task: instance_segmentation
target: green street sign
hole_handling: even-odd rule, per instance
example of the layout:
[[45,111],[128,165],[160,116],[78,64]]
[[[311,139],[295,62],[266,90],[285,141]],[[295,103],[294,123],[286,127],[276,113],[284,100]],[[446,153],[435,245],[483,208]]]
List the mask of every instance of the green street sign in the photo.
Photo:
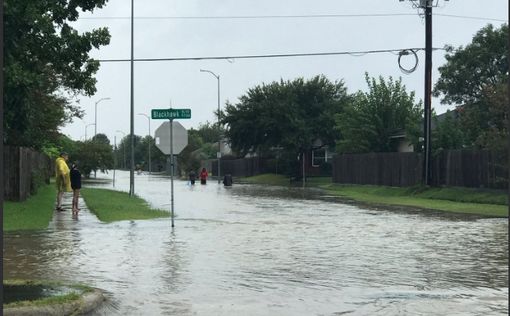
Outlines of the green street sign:
[[151,115],[152,119],[190,119],[191,117],[191,109],[152,109],[151,111]]

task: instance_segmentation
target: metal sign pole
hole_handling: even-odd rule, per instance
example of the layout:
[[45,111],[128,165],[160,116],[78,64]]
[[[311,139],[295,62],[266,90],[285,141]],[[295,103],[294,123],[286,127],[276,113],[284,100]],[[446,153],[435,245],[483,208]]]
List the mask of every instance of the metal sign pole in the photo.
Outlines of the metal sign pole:
[[171,226],[173,229],[174,225],[174,185],[173,181],[174,171],[174,167],[173,146],[173,119],[170,119],[170,154],[171,182]]

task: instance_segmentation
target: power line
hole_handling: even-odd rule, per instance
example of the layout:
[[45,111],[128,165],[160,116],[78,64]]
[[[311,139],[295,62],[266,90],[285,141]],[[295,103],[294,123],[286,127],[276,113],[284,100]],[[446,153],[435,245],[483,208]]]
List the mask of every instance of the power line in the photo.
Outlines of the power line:
[[[306,57],[317,56],[349,55],[356,57],[362,56],[367,54],[390,53],[397,53],[404,50],[419,51],[425,50],[422,48],[406,48],[404,49],[393,49],[379,50],[357,51],[329,52],[305,53],[270,54],[258,55],[249,55],[227,56],[214,56],[192,57],[177,57],[155,58],[137,58],[133,61],[140,62],[151,62],[174,61],[211,60],[224,60],[247,59],[270,58]],[[123,62],[130,61],[130,59],[99,59],[98,61],[103,63],[114,62]],[[432,50],[445,50],[442,48],[435,48]]]
[[[191,19],[195,20],[200,19],[285,19],[308,18],[345,18],[368,17],[382,17],[405,16],[415,16],[415,14],[405,13],[390,13],[386,14],[327,14],[305,15],[264,15],[242,16],[171,16],[142,16],[134,17],[134,19],[143,20],[157,20],[180,19]],[[113,16],[106,16],[102,17],[80,17],[80,19],[130,19],[130,17],[124,16],[115,17]]]
[[[143,16],[133,17],[137,20],[217,20],[240,19],[313,19],[336,18],[348,18],[371,17],[384,17],[407,16],[416,16],[416,14],[408,13],[384,13],[380,14],[334,14],[284,15],[264,15],[242,16],[231,15],[233,16]],[[447,14],[435,14],[433,15],[438,16],[465,19],[484,20],[500,22],[506,22],[506,19],[500,19],[485,17],[467,16]],[[79,20],[126,20],[131,18],[128,16],[99,16],[93,17],[80,17]]]
[[469,19],[480,20],[484,20],[500,22],[506,22],[508,21],[503,19],[499,19],[484,17],[466,16],[457,15],[445,14],[434,14],[434,16],[439,16],[456,18]]

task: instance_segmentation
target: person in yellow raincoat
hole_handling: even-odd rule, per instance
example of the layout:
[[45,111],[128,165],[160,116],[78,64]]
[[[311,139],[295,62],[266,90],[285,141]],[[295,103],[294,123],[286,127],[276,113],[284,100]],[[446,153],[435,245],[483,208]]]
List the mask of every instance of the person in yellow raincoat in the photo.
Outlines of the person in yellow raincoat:
[[68,159],[68,153],[62,152],[55,162],[56,177],[57,195],[57,200],[56,211],[63,211],[62,204],[62,199],[65,192],[71,192],[72,190],[70,180],[70,170],[66,162]]

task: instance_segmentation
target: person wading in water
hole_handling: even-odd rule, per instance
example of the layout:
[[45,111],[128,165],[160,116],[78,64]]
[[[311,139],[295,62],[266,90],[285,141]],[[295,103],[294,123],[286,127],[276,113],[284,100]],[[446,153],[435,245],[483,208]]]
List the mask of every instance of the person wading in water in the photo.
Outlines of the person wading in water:
[[206,168],[203,168],[200,174],[200,176],[201,184],[204,185],[206,184],[208,175]]

